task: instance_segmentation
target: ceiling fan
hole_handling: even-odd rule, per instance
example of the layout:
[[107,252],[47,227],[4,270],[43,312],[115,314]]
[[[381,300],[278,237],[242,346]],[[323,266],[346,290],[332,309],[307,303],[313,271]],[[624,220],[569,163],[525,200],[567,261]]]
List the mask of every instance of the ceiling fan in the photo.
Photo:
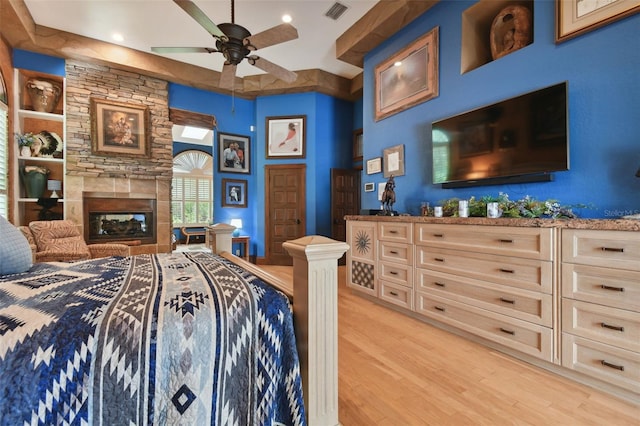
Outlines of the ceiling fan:
[[245,28],[235,23],[235,7],[234,0],[231,0],[231,23],[224,23],[217,25],[207,17],[203,11],[191,0],[172,0],[216,39],[215,48],[205,47],[152,47],[151,50],[156,53],[222,53],[225,59],[220,78],[219,86],[222,88],[233,89],[237,65],[245,59],[252,65],[286,82],[290,83],[296,80],[297,74],[267,60],[259,56],[250,54],[253,51],[298,38],[298,31],[290,24],[284,23],[253,35]]

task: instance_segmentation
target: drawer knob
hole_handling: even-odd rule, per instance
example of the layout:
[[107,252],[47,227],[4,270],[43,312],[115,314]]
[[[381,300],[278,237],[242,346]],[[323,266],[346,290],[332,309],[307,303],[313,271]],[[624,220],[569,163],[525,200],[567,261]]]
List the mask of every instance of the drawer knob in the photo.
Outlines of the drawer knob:
[[390,291],[390,293],[392,296],[396,296],[397,298],[398,294],[398,293],[394,291]]
[[515,335],[515,331],[506,329],[501,327],[500,326],[500,331],[506,334],[513,335],[511,336]]
[[500,272],[513,274],[514,272],[515,274],[515,271],[511,269],[499,268]]
[[446,261],[442,258],[434,258],[435,261],[439,262],[443,262]]
[[445,312],[445,308],[443,307],[438,306],[434,306],[435,309],[442,312]]
[[515,304],[515,300],[507,299],[502,297],[501,296],[499,300],[502,302],[510,304]]
[[392,234],[396,234],[399,232],[395,230],[390,230],[389,233]]
[[617,326],[608,324],[604,322],[602,322],[601,325],[602,328],[605,328],[622,332],[624,332],[624,327],[622,326]]
[[604,366],[615,369],[620,371],[624,371],[624,366],[620,365],[618,365],[608,362],[605,360],[601,360],[601,364]]
[[624,248],[603,247],[602,247],[601,250],[607,252],[615,252],[622,253],[624,252]]
[[601,288],[606,290],[624,292],[626,288],[622,287],[610,286],[602,284],[601,287]]
[[397,251],[393,250],[391,250],[390,253],[391,254],[397,255],[399,253]]
[[511,239],[499,239],[498,241],[502,243],[512,243],[515,241]]
[[434,282],[435,285],[441,287],[445,287],[445,284],[443,283],[438,282]]
[[394,275],[398,275],[398,272],[394,271],[389,271],[389,274]]
[[443,238],[445,236],[442,234],[433,234],[433,237],[439,238]]

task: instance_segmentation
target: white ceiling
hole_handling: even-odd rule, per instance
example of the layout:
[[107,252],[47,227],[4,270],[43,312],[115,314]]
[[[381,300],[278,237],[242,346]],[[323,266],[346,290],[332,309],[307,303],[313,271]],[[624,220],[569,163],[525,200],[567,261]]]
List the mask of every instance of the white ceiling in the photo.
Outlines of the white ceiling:
[[[150,47],[215,47],[215,39],[171,0],[24,0],[36,24],[151,53]],[[376,4],[378,0],[339,0],[349,9],[336,21],[324,16],[335,0],[235,0],[235,23],[243,26],[254,34],[280,24],[282,15],[288,12],[293,18],[292,24],[298,29],[299,39],[258,50],[257,54],[272,62],[291,70],[319,69],[351,79],[361,72],[359,68],[336,59],[335,50],[335,40]],[[194,0],[197,6],[216,24],[231,22],[231,0]],[[223,60],[221,53],[188,53],[182,54],[161,55],[183,62],[218,71],[222,70]],[[263,74],[261,70],[248,64],[245,59],[237,68],[237,76]],[[125,41],[115,42],[111,35],[117,32],[123,35]]]

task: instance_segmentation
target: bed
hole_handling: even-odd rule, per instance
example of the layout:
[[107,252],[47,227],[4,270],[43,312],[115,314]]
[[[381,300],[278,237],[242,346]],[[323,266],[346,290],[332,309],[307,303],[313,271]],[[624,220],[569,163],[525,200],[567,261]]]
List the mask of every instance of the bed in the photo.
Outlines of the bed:
[[337,425],[337,319],[336,262],[348,246],[319,236],[309,237],[284,244],[294,259],[294,289],[230,253],[232,228],[222,224],[215,237],[216,254],[199,252],[112,257],[69,263],[58,262],[38,263],[26,272],[0,276],[0,425],[32,424],[169,424],[236,424]]

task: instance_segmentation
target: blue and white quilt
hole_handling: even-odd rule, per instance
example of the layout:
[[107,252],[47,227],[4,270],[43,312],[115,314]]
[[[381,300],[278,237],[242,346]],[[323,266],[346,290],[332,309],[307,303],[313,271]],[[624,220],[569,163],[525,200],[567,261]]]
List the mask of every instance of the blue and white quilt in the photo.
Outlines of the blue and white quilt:
[[38,263],[27,273],[0,276],[0,425],[219,425],[305,425],[305,419],[300,372],[290,304],[285,296],[225,259],[208,253],[195,252],[106,258],[73,263]]

